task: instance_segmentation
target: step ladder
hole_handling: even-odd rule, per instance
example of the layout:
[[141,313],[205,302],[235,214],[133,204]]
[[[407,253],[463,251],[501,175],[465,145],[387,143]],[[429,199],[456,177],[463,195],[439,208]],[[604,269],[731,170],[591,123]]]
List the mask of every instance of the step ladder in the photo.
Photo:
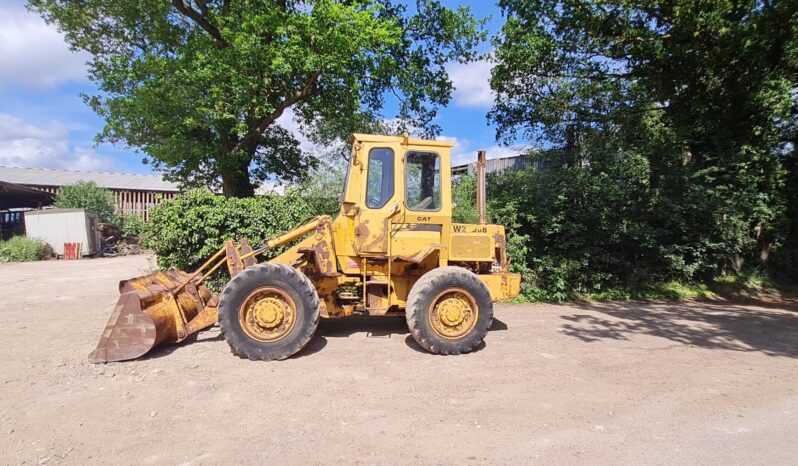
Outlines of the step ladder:
[[[367,311],[383,311],[387,312],[391,305],[390,281],[391,275],[392,260],[390,256],[376,256],[374,257],[363,257],[362,261],[363,283],[363,309]],[[387,265],[388,272],[387,277],[382,275],[376,276],[369,272],[368,267],[370,260],[387,261]],[[381,302],[387,302],[387,306],[373,306],[370,302],[370,296],[377,296],[382,297]]]

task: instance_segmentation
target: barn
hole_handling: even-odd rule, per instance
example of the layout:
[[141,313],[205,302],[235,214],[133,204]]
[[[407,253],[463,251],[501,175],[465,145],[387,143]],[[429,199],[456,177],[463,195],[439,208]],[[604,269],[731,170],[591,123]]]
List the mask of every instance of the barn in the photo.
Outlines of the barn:
[[76,183],[80,181],[92,182],[113,192],[116,202],[117,212],[124,214],[134,214],[146,220],[150,208],[165,199],[170,199],[178,194],[179,190],[176,184],[164,180],[159,176],[142,174],[63,170],[58,169],[26,168],[0,166],[0,181],[38,190],[55,195],[63,186]]

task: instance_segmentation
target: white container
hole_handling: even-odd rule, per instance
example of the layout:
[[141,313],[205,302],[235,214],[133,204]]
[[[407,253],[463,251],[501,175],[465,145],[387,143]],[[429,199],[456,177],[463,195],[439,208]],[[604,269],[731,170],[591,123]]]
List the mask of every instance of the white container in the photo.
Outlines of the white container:
[[100,251],[100,239],[96,216],[87,212],[83,209],[46,209],[25,212],[24,218],[26,235],[31,238],[41,239],[49,244],[57,254],[64,255],[64,243],[81,243],[82,255],[91,255]]

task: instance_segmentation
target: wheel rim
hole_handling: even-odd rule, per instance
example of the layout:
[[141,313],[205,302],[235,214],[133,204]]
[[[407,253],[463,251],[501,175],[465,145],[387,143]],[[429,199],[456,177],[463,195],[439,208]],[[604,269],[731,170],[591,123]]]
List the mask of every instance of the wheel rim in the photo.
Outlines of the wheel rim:
[[284,290],[272,287],[262,287],[251,292],[244,300],[239,310],[238,317],[242,328],[249,337],[259,342],[273,342],[284,338],[293,328],[296,322],[297,311],[295,303]]
[[465,290],[457,288],[445,290],[434,298],[431,303],[428,314],[430,323],[436,334],[447,339],[458,339],[469,333],[476,325],[479,314],[478,307],[473,296]]

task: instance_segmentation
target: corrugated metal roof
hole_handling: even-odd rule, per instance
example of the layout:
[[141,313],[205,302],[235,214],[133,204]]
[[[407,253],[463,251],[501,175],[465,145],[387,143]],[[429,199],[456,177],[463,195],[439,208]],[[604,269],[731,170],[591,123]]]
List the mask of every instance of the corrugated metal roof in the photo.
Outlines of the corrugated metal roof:
[[44,205],[49,205],[53,203],[54,197],[52,194],[48,193],[24,186],[3,181],[0,181],[0,210],[23,208],[38,208]]
[[[539,161],[535,157],[529,154],[522,154],[524,155],[513,156],[494,159],[487,159],[486,168],[487,173],[495,173],[503,171],[507,169],[521,169],[531,167],[539,168]],[[464,173],[473,174],[476,170],[476,162],[452,167],[452,173]]]
[[[499,173],[506,170],[517,170],[529,168],[540,170],[556,166],[563,166],[566,162],[561,153],[557,151],[550,151],[546,153],[532,153],[494,159],[487,159],[486,168],[487,173]],[[460,174],[464,173],[473,174],[476,172],[476,162],[452,167],[452,174]]]
[[179,192],[177,184],[163,180],[160,176],[128,173],[97,172],[91,171],[76,171],[56,169],[26,168],[0,166],[0,180],[12,183],[31,186],[62,186],[75,183],[79,181],[93,181],[100,187],[123,190],[136,190],[166,192]]

